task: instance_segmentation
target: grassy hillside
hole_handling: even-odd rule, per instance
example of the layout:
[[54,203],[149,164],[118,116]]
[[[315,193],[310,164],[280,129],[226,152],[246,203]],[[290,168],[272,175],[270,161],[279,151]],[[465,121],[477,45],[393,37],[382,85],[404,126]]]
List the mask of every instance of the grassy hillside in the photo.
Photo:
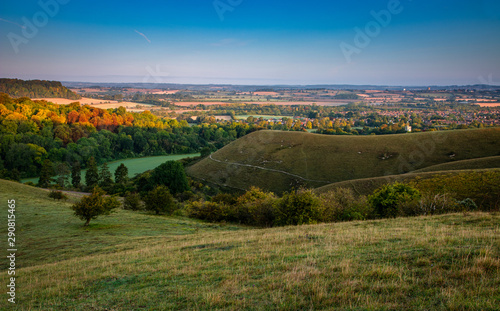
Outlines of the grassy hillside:
[[[187,171],[189,175],[217,184],[240,189],[247,189],[252,185],[279,193],[301,185],[312,187],[318,187],[341,181],[401,174],[451,162],[500,156],[500,128],[488,129],[432,132],[397,135],[371,136],[331,136],[297,132],[259,131],[246,136],[232,143],[191,167]],[[476,164],[491,167],[491,160]]]
[[414,171],[415,173],[420,172],[444,171],[457,170],[483,169],[492,168],[500,168],[500,156],[496,156],[494,157],[487,157],[483,158],[466,160],[449,162],[428,167]]
[[[17,204],[18,240],[17,305],[9,305],[6,298],[0,300],[0,309],[25,310],[306,310],[386,309],[395,310],[492,310],[497,308],[500,297],[500,215],[481,213],[451,215],[267,229],[249,229],[213,226],[183,218],[165,217],[122,211],[99,219],[86,230],[68,209],[70,203],[59,203],[47,199],[42,190],[0,180],[2,202],[15,197]],[[0,284],[8,284],[4,258]],[[2,226],[1,234],[6,237],[6,226]]]
[[[453,179],[455,176],[473,173],[484,173],[488,172],[495,173],[497,177],[500,173],[500,169],[484,169],[482,170],[464,170],[420,172],[397,175],[392,175],[380,177],[351,180],[334,183],[321,187],[315,189],[315,192],[320,193],[325,193],[337,188],[348,188],[354,190],[355,193],[359,195],[368,195],[373,193],[373,191],[385,184],[396,182],[408,183],[413,182],[417,184],[423,181],[438,178],[444,179],[449,178]],[[496,192],[500,192],[499,188]]]

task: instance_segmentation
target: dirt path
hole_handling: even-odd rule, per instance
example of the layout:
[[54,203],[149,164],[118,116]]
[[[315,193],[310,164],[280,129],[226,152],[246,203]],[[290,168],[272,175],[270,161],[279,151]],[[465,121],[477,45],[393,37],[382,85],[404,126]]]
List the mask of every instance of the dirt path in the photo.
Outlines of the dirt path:
[[221,163],[228,165],[229,164],[239,166],[254,168],[264,170],[275,172],[288,175],[297,178],[301,179],[305,181],[316,182],[328,184],[333,183],[334,182],[328,181],[324,181],[308,179],[301,176],[284,171],[273,169],[257,166],[232,162],[228,162],[219,160],[213,158],[211,153],[209,157],[211,160],[216,162]]

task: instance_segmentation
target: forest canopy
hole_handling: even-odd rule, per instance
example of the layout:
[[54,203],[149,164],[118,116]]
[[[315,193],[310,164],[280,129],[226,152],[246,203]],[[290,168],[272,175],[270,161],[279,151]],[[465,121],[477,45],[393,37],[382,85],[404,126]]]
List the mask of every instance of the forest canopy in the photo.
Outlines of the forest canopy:
[[75,93],[62,85],[61,82],[56,81],[38,80],[30,80],[10,79],[2,78],[0,81],[0,92],[6,93],[13,97],[48,98],[81,99],[81,96]]

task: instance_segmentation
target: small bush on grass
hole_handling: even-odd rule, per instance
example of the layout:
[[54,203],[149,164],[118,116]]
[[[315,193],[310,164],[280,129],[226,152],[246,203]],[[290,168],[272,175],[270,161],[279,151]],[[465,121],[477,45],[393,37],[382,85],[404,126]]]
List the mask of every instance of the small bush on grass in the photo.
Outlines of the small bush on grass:
[[85,221],[84,226],[88,226],[91,220],[96,218],[101,215],[108,215],[114,209],[120,206],[120,204],[116,198],[114,197],[105,196],[105,192],[101,189],[99,187],[95,187],[92,192],[92,194],[88,196],[84,196],[81,201],[73,205],[72,208],[76,216]]
[[62,192],[63,191],[53,190],[48,194],[49,197],[54,199],[55,200],[66,200],[69,198]]

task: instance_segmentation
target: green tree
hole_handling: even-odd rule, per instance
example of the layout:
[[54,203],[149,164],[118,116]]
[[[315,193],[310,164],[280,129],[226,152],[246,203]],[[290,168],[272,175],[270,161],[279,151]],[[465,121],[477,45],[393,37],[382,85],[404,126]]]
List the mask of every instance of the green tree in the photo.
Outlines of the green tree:
[[67,163],[58,163],[55,168],[55,172],[57,176],[57,183],[60,187],[64,188],[66,185],[68,181],[71,171]]
[[377,214],[381,217],[396,217],[401,214],[400,207],[401,204],[410,202],[414,200],[418,200],[421,196],[419,191],[411,186],[396,182],[396,183],[385,185],[375,191],[368,199]]
[[151,175],[150,182],[151,186],[156,185],[164,185],[168,187],[173,194],[181,193],[190,189],[184,169],[181,163],[177,161],[167,161],[154,169]]
[[99,181],[99,177],[97,165],[94,157],[90,157],[90,158],[87,164],[87,170],[85,176],[85,181],[87,188],[88,189],[92,189],[98,185]]
[[85,196],[78,202],[71,207],[73,210],[75,215],[85,222],[84,226],[88,226],[91,220],[96,218],[101,215],[109,215],[112,210],[120,206],[120,204],[115,197],[104,196],[104,191],[98,187],[96,187],[92,190],[92,194],[88,196]]
[[99,172],[99,184],[101,188],[109,187],[113,185],[112,175],[108,166],[107,163],[105,163],[100,167]]
[[128,180],[128,169],[122,162],[117,168],[115,171],[115,182],[118,184],[123,184],[127,182]]
[[285,193],[281,199],[276,202],[276,215],[275,224],[280,226],[289,225],[293,225],[310,224],[315,223],[320,220],[320,207],[321,207],[319,198],[309,190],[301,190],[289,193]]
[[166,214],[171,215],[175,209],[176,206],[172,196],[169,191],[168,188],[163,185],[159,185],[154,190],[150,191],[144,199],[145,205],[146,210],[155,212],[157,214]]
[[81,169],[80,164],[79,162],[75,162],[72,167],[71,172],[71,182],[74,188],[78,188],[80,187],[81,179]]
[[132,210],[135,211],[143,209],[143,207],[140,199],[140,195],[136,193],[129,193],[125,196],[124,201],[124,209]]
[[54,171],[51,160],[45,159],[47,160],[44,160],[40,174],[38,185],[41,187],[46,188],[50,185],[52,181],[52,176],[54,175]]

